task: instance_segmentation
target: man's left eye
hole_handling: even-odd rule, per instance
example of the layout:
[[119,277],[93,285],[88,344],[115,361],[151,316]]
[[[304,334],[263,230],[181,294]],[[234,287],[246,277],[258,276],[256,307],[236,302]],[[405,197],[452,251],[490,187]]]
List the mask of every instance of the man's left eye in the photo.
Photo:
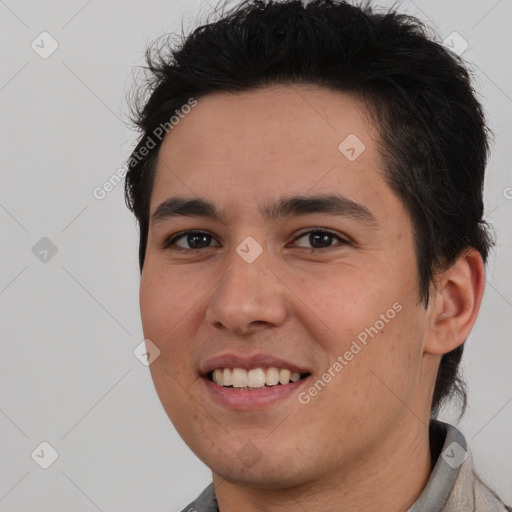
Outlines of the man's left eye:
[[318,229],[314,229],[301,234],[295,241],[305,238],[310,245],[309,247],[307,245],[299,244],[295,244],[300,247],[304,247],[315,249],[323,249],[333,247],[332,245],[333,239],[337,239],[339,243],[343,244],[347,244],[349,242],[338,235],[330,231]]

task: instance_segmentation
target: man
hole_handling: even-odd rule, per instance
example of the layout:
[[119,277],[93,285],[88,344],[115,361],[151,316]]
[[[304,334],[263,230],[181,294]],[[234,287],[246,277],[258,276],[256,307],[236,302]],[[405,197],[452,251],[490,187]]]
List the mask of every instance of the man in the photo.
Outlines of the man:
[[483,218],[482,187],[488,147],[485,119],[462,62],[426,36],[419,21],[395,13],[379,14],[369,7],[357,7],[334,1],[319,0],[304,4],[298,1],[245,2],[215,22],[199,28],[179,46],[148,61],[153,76],[149,99],[138,111],[137,123],[144,132],[130,159],[126,185],[127,201],[140,224],[141,317],[149,354],[158,353],[149,368],[163,406],[183,440],[213,472],[213,483],[185,510],[210,511],[302,510],[385,511],[510,511],[473,470],[464,437],[456,428],[435,419],[443,401],[458,392],[465,406],[464,386],[457,372],[464,344],[476,320],[484,289],[484,266],[491,243]]

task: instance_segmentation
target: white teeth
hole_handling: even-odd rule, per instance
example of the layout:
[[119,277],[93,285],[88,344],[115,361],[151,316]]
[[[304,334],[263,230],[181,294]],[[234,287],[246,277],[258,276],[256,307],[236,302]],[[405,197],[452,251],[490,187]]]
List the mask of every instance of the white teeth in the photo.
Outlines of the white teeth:
[[239,388],[240,387],[247,387],[248,383],[248,375],[246,370],[238,368],[234,368],[232,374],[232,383],[233,387]]
[[248,371],[240,368],[218,368],[212,371],[212,380],[217,384],[225,387],[232,386],[236,388],[248,388],[255,389],[272,386],[279,384],[283,385],[296,382],[300,379],[300,373],[291,371],[288,369],[279,369],[276,367],[270,367],[266,369],[262,368],[255,368]]
[[223,381],[223,373],[222,369],[218,368],[220,369],[215,369],[213,372],[213,381],[218,384],[222,385]]
[[248,372],[248,386],[254,388],[259,388],[265,386],[266,375],[264,370],[260,368],[252,369]]
[[287,384],[289,381],[291,373],[290,370],[286,369],[280,369],[279,372],[279,382],[282,384]]
[[232,378],[232,373],[233,373],[231,368],[224,368],[223,374],[223,378],[222,382],[220,382],[221,385],[226,386],[231,386],[233,381]]
[[275,385],[279,383],[279,369],[275,367],[271,367],[267,369],[266,376],[266,384],[270,386]]

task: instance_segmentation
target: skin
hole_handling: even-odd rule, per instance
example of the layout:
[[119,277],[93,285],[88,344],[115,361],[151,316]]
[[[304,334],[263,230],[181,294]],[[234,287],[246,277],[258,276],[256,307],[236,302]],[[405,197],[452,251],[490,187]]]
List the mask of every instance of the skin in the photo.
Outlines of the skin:
[[[427,310],[420,301],[411,220],[399,197],[384,183],[382,162],[377,150],[378,132],[362,102],[350,95],[313,86],[287,84],[237,94],[217,93],[199,99],[198,105],[165,137],[160,151],[150,206],[151,213],[170,196],[205,197],[226,213],[224,222],[197,217],[179,217],[151,224],[140,290],[140,303],[144,335],[162,351],[150,367],[157,393],[171,421],[190,448],[212,471],[220,511],[329,510],[394,512],[408,509],[420,494],[432,471],[428,437],[431,398],[440,357],[465,341],[476,319],[484,287],[483,263],[477,251],[467,250],[450,269],[438,275]],[[403,308],[384,327],[307,405],[300,404],[296,393],[277,404],[260,410],[231,410],[216,402],[207,391],[198,368],[208,357],[227,352],[239,354],[268,353],[311,370],[308,388],[346,351],[359,333],[371,326],[396,302]],[[270,221],[260,215],[259,206],[284,195],[340,193],[370,209],[378,224],[371,227],[356,220],[319,213]],[[195,253],[180,253],[180,247],[190,247],[185,236],[174,249],[161,246],[174,233],[196,229],[212,234]],[[351,240],[343,245],[333,236],[329,250],[311,250],[311,240],[298,231],[307,228],[324,228]],[[254,262],[248,264],[235,250],[248,235],[254,238],[264,250]],[[365,150],[352,162],[337,147],[351,133],[365,143]],[[249,446],[259,457],[256,463],[246,464],[238,454]]]

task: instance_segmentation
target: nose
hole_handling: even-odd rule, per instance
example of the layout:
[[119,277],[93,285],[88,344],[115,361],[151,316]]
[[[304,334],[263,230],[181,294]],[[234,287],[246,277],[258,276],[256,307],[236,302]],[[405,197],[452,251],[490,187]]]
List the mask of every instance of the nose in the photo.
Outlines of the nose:
[[228,269],[219,282],[213,295],[208,304],[206,312],[206,320],[212,326],[218,329],[225,329],[236,335],[248,335],[263,327],[282,325],[286,319],[288,309],[287,288],[274,269],[269,267],[265,251],[252,263],[248,263],[234,250],[230,258]]

